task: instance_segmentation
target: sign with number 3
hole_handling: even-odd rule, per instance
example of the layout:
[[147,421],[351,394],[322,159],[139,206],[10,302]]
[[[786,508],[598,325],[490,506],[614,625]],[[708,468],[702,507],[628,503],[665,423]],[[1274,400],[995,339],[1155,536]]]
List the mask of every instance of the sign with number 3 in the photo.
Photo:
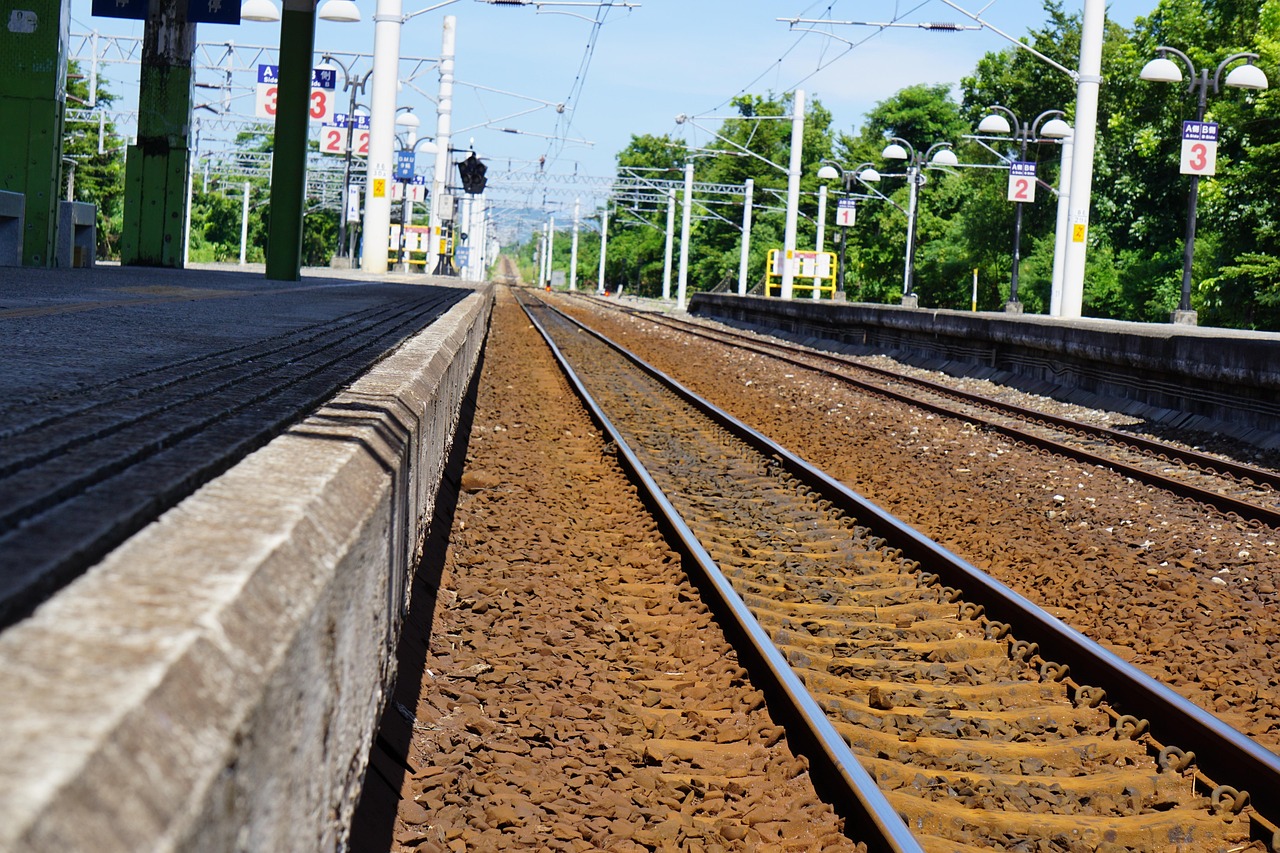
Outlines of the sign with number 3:
[[1218,143],[1218,124],[1210,122],[1184,121],[1183,125],[1180,170],[1181,174],[1212,176],[1216,174],[1216,154]]
[[[336,70],[329,68],[315,68],[312,73],[312,86],[308,107],[309,116],[313,121],[324,123],[331,121],[335,113],[334,100],[336,85]],[[278,66],[259,63],[255,107],[255,116],[261,118],[274,118],[277,110],[278,84]]]

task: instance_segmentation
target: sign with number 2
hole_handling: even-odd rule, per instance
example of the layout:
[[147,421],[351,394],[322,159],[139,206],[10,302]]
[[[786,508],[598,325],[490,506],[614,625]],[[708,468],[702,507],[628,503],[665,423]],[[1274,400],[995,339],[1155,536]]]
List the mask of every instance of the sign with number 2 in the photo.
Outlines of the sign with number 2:
[[1034,203],[1036,187],[1036,166],[1035,162],[1015,161],[1010,164],[1010,169],[1007,200],[1024,203]]

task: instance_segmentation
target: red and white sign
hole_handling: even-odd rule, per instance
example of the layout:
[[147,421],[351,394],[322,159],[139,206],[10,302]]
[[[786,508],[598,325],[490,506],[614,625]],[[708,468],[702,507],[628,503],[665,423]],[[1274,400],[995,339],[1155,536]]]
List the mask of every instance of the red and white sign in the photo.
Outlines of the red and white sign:
[[[312,74],[312,86],[309,102],[309,115],[311,120],[323,123],[332,121],[335,114],[336,72],[333,68],[315,68]],[[255,117],[275,119],[278,107],[277,101],[278,97],[279,69],[276,65],[259,64],[255,103]]]
[[1035,202],[1036,182],[1036,166],[1035,162],[1015,161],[1010,164],[1010,170],[1007,199],[1014,202],[1031,203]]
[[850,198],[842,198],[838,200],[836,214],[836,225],[843,227],[853,227],[855,224],[856,213],[855,200]]
[[1180,174],[1212,176],[1216,174],[1216,155],[1218,144],[1218,124],[1210,122],[1184,121],[1183,125],[1180,164]]
[[322,124],[320,135],[320,149],[321,153],[341,155],[347,152],[348,129],[350,133],[352,153],[359,156],[367,156],[369,140],[369,116],[360,115],[354,116],[354,127],[347,128],[347,114],[335,114],[333,123]]
[[403,199],[407,187],[410,202],[424,202],[427,196],[424,176],[416,176],[414,181],[409,183],[397,181],[392,185],[392,200],[397,201]]

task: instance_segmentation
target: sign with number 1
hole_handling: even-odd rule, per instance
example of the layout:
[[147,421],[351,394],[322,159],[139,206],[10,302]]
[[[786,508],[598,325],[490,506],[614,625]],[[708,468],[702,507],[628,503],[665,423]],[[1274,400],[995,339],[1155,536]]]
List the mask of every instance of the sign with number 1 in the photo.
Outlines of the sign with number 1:
[[1210,122],[1184,121],[1183,125],[1180,170],[1181,174],[1213,176],[1216,172],[1216,154],[1218,142],[1218,124]]

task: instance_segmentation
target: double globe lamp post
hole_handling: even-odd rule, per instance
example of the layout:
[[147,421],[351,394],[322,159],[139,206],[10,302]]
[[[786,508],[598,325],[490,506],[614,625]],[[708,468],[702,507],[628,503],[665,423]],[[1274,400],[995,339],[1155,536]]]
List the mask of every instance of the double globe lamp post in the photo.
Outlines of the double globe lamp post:
[[[1196,324],[1196,316],[1190,301],[1199,178],[1201,174],[1213,174],[1212,162],[1204,141],[1196,142],[1192,136],[1206,136],[1202,129],[1210,85],[1215,95],[1219,93],[1223,84],[1230,87],[1257,90],[1267,89],[1269,85],[1265,73],[1251,62],[1259,57],[1254,53],[1236,53],[1219,62],[1211,78],[1208,66],[1198,69],[1186,54],[1172,47],[1158,46],[1158,56],[1147,63],[1139,74],[1140,79],[1154,82],[1183,83],[1182,68],[1167,56],[1174,55],[1189,72],[1190,80],[1186,92],[1197,96],[1196,127],[1192,135],[1188,133],[1190,123],[1184,123],[1184,152],[1181,157],[1181,172],[1191,174],[1186,231],[1180,304],[1173,316],[1174,323]],[[1241,59],[1247,60],[1246,64],[1235,67],[1223,78],[1223,73],[1227,66]],[[1215,154],[1217,135],[1215,124],[1211,135]]]
[[[841,179],[845,197],[851,194],[852,184],[855,179],[870,188],[869,184],[879,182],[881,177],[878,171],[874,169],[872,163],[866,162],[852,169],[846,169],[839,164],[832,161],[825,161],[816,174],[819,179],[825,181]],[[845,291],[846,255],[848,237],[846,225],[842,224],[840,235],[840,251],[838,260],[836,292],[842,295]]]
[[927,182],[924,167],[954,167],[960,164],[949,142],[936,142],[921,155],[905,139],[891,136],[890,143],[881,153],[885,159],[906,161],[907,169],[904,175],[883,175],[882,177],[907,177],[910,189],[907,216],[908,220],[907,241],[902,303],[906,307],[918,307],[918,298],[914,290],[914,260],[919,188]]
[[[978,133],[1003,136],[1011,134],[1014,142],[1019,146],[1018,163],[1025,163],[1029,144],[1033,142],[1061,140],[1072,135],[1072,129],[1061,117],[1065,114],[1060,110],[1048,110],[1041,113],[1029,124],[1020,121],[1012,110],[997,104],[989,107],[993,112],[982,119],[977,128]],[[1018,298],[1020,250],[1024,199],[1035,197],[1030,183],[1019,190],[1015,185],[1010,192],[1010,196],[1015,202],[1015,217],[1009,300],[1005,310],[1010,313],[1021,313],[1021,304]],[[1030,174],[1020,179],[1035,182],[1033,166]],[[1011,177],[1016,181],[1020,177],[1012,170]]]

